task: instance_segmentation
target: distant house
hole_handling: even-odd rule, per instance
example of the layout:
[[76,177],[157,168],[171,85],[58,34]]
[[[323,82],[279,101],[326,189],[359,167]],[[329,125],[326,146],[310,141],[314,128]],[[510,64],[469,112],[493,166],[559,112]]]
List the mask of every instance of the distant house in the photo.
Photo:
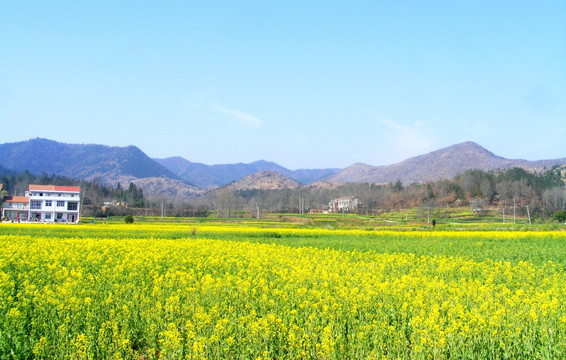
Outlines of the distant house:
[[351,196],[347,197],[343,197],[335,199],[329,202],[329,212],[349,212],[356,211],[361,203],[356,196]]
[[80,202],[80,187],[68,186],[44,185],[33,185],[29,184],[29,189],[24,196],[8,196],[4,197],[4,205],[2,211],[2,218],[14,220],[37,222],[53,222],[76,223],[79,221]]
[[124,200],[125,201],[114,200],[110,200],[112,201],[104,201],[103,203],[103,207],[116,206],[114,207],[118,206],[126,208],[128,207],[128,203]]
[[21,196],[6,196],[3,198],[2,213],[2,219],[17,220],[25,221],[28,219],[29,205],[29,197]]

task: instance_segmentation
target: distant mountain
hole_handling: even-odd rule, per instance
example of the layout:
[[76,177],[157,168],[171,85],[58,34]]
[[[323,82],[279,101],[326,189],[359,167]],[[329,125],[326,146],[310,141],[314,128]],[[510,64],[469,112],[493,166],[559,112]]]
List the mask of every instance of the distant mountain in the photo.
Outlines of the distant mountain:
[[220,187],[252,174],[262,171],[274,171],[280,174],[295,180],[303,184],[309,184],[327,176],[332,175],[340,169],[302,169],[294,171],[285,168],[275,163],[262,160],[257,161],[247,164],[241,163],[233,164],[207,165],[200,163],[191,162],[181,157],[172,157],[164,159],[153,159],[187,182],[203,189],[212,189],[216,187]]
[[519,167],[531,171],[542,171],[558,164],[566,164],[566,158],[551,160],[544,160],[534,161],[505,159],[490,152],[474,142],[464,142],[419,156],[411,158],[396,164],[385,166],[374,166],[358,163],[344,169],[328,177],[327,181],[345,183],[350,182],[357,183],[361,182],[370,183],[388,183],[400,180],[404,183],[424,182],[452,178],[470,169],[479,169],[485,171],[515,167]]
[[304,169],[292,171],[272,162],[262,160],[247,164],[208,165],[191,162],[180,157],[173,157],[165,159],[152,159],[135,146],[117,147],[98,145],[67,144],[38,138],[21,142],[0,144],[0,167],[14,171],[27,171],[37,174],[46,173],[110,184],[118,182],[125,184],[131,181],[142,188],[145,196],[181,200],[189,196],[201,194],[209,190],[229,184],[233,189],[296,187],[303,184],[326,188],[333,187],[338,183],[388,183],[400,180],[404,183],[423,182],[452,178],[470,169],[490,170],[520,167],[530,171],[543,171],[553,166],[566,164],[566,158],[535,161],[505,159],[492,153],[473,142],[464,142],[387,166],[374,166],[358,163],[343,169]]
[[0,144],[0,166],[17,171],[27,171],[37,174],[45,173],[49,175],[53,174],[110,184],[120,181],[127,181],[144,178],[167,178],[182,181],[179,177],[150,158],[138,148],[134,146],[120,147],[113,147],[101,145],[67,144],[45,139],[39,138],[21,142]]
[[248,176],[241,179],[224,187],[230,190],[251,190],[255,189],[266,190],[274,190],[287,188],[292,189],[302,186],[299,182],[282,175],[275,171],[261,171]]
[[90,144],[86,145],[80,144],[67,144],[45,139],[39,138],[21,142],[0,144],[0,165],[6,168],[19,171],[27,170],[33,173],[40,173],[55,174],[87,180],[99,179],[104,183],[111,183],[120,176],[128,176],[134,178],[161,177],[167,177],[180,180],[176,175],[150,158],[138,148],[134,146],[120,147],[114,147]]
[[176,202],[180,200],[186,200],[192,196],[204,194],[206,191],[187,184],[181,181],[164,177],[160,177],[156,178],[143,178],[132,180],[135,185],[143,190],[144,194],[147,194],[147,197],[155,199],[161,198],[172,202]]

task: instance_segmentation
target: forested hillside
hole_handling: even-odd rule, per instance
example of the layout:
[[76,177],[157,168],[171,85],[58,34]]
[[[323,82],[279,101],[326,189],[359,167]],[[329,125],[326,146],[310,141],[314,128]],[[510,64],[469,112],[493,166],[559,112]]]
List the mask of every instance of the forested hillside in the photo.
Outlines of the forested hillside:
[[81,187],[81,202],[83,206],[88,206],[101,207],[104,201],[109,201],[116,200],[125,202],[134,207],[143,207],[146,205],[142,189],[138,188],[132,183],[124,187],[120,184],[115,185],[105,185],[93,182],[89,182],[84,180],[72,179],[62,176],[53,175],[49,176],[45,174],[35,175],[27,171],[21,172],[17,172],[0,168],[0,181],[6,194],[18,196],[23,196],[28,189],[29,184],[50,185],[77,186]]
[[0,144],[0,166],[15,171],[27,171],[37,174],[43,173],[60,175],[108,184],[115,184],[123,178],[132,179],[155,177],[166,177],[180,180],[177,176],[150,158],[138,148],[134,146],[120,147],[112,147],[103,145],[87,144],[68,144],[40,138],[16,143]]
[[[557,210],[566,210],[566,189],[564,183],[565,167],[556,167],[541,173],[532,173],[520,168],[513,168],[503,171],[469,170],[450,180],[433,181],[422,184],[403,185],[401,181],[382,185],[353,183],[345,184],[318,184],[280,189],[259,189],[241,188],[237,190],[227,187],[217,189],[207,194],[176,201],[160,200],[148,201],[141,190],[133,183],[111,186],[53,175],[35,175],[28,172],[15,172],[0,168],[0,181],[5,191],[11,195],[23,195],[30,184],[72,185],[81,187],[83,209],[88,210],[90,215],[113,214],[101,212],[102,202],[112,200],[125,201],[130,208],[148,209],[137,214],[161,213],[162,204],[166,214],[174,216],[206,216],[208,211],[213,211],[218,216],[230,217],[238,214],[250,216],[263,212],[306,212],[312,209],[326,209],[330,200],[345,196],[357,196],[361,202],[358,212],[364,214],[375,214],[412,208],[436,209],[467,206],[479,213],[488,208],[511,208],[521,213],[527,212],[527,206],[531,214],[540,217],[552,216]],[[113,213],[123,215],[129,211],[123,210]]]
[[233,191],[224,188],[213,191],[209,196],[209,205],[225,215],[239,209],[255,213],[258,209],[277,212],[299,212],[311,209],[326,209],[330,200],[345,196],[356,196],[361,200],[360,213],[371,214],[418,207],[436,208],[470,206],[479,212],[490,207],[513,207],[518,211],[525,211],[528,205],[531,213],[541,216],[551,215],[557,210],[566,209],[566,190],[564,184],[563,168],[556,167],[538,174],[532,173],[520,168],[513,168],[503,171],[469,170],[450,180],[433,181],[422,184],[403,185],[401,181],[382,185],[363,183],[335,184],[331,186],[323,186],[313,185],[294,189],[266,190],[253,189]]

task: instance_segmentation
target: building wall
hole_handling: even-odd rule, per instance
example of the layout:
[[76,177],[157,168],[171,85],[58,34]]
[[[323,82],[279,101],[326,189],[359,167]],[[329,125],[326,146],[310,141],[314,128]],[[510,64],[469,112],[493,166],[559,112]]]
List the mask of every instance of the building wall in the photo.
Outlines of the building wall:
[[16,220],[20,220],[24,221],[27,220],[29,207],[29,199],[24,197],[15,197],[10,196],[4,198],[5,200],[2,206],[2,219]]
[[15,220],[17,219],[23,221],[27,220],[28,212],[27,210],[12,210],[4,208],[2,218],[6,218],[10,220]]
[[340,198],[332,200],[329,204],[329,208],[331,212],[352,211],[356,210],[359,204],[359,201],[357,197],[347,197],[345,198]]
[[29,190],[29,196],[30,200],[29,207],[29,221],[52,222],[78,222],[79,218],[80,204],[80,192],[74,192],[48,191],[42,190]]

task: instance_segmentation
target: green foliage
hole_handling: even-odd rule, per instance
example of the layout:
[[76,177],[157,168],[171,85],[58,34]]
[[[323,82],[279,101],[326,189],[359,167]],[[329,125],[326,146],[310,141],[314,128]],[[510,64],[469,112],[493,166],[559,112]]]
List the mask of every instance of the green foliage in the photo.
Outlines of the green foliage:
[[555,167],[555,168],[549,170],[542,174],[537,174],[531,173],[521,168],[512,168],[498,174],[496,178],[497,183],[505,181],[512,182],[524,181],[537,192],[540,193],[544,190],[563,185],[559,169]]
[[566,211],[562,210],[557,210],[554,215],[554,219],[559,222],[566,222]]
[[3,190],[1,191],[0,192],[0,208],[3,204],[3,200],[4,196],[8,195],[7,191]]
[[403,190],[403,185],[401,181],[399,180],[398,180],[391,186],[394,192],[399,192]]
[[142,190],[137,188],[133,183],[130,183],[128,190],[124,192],[124,197],[128,202],[132,204],[133,207],[144,207],[145,203]]
[[128,215],[124,216],[124,221],[126,224],[130,224],[134,223],[134,217],[131,215]]

